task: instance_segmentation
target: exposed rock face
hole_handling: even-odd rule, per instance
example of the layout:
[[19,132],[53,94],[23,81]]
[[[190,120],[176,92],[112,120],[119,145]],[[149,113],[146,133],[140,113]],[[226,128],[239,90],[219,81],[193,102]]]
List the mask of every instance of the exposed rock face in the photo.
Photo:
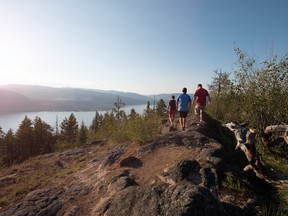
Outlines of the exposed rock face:
[[[48,157],[43,156],[43,160],[47,160],[52,157],[51,162],[56,170],[66,171],[75,158],[82,158],[82,163],[78,170],[73,173],[68,174],[61,184],[56,182],[53,187],[37,188],[26,194],[25,198],[8,208],[0,212],[0,216],[22,215],[69,216],[128,216],[162,216],[207,215],[211,216],[230,215],[260,215],[262,202],[259,201],[259,193],[261,198],[271,196],[272,187],[267,187],[267,183],[251,173],[241,174],[242,164],[234,159],[237,152],[232,154],[217,138],[217,133],[226,133],[225,129],[221,130],[212,122],[207,121],[206,125],[199,128],[191,124],[185,131],[175,129],[166,131],[165,135],[142,146],[130,145],[122,145],[115,148],[102,143],[101,148],[105,148],[105,155],[99,156],[99,145],[93,149],[93,145],[80,149],[52,155]],[[10,173],[0,179],[1,187],[17,183],[17,175]],[[241,190],[235,191],[223,187],[221,183],[227,176],[238,184]],[[84,155],[88,159],[83,162]],[[233,151],[234,146],[230,146]]]
[[51,194],[51,191],[33,191],[32,193],[28,194],[24,200],[3,213],[0,213],[1,216],[23,215],[27,215],[48,216],[52,216],[56,215],[58,211],[62,208],[63,204],[60,200],[58,195],[56,194]]
[[[167,184],[155,187],[151,186],[140,186],[135,184],[129,185],[121,190],[114,196],[111,196],[110,200],[105,201],[101,207],[97,209],[96,214],[99,215],[117,215],[121,216],[127,215],[136,216],[141,215],[145,216],[156,215],[209,215],[213,216],[226,215],[242,215],[246,214],[244,210],[231,204],[221,202],[217,196],[218,185],[217,180],[217,175],[215,169],[207,168],[201,168],[197,161],[185,160],[181,161],[158,177]],[[129,175],[127,171],[125,175]]]
[[145,216],[158,215],[224,215],[228,215],[223,206],[216,197],[213,196],[206,188],[200,187],[196,187],[188,182],[184,181],[171,187],[130,187],[117,194],[114,198],[106,202],[99,210],[96,214],[103,215],[117,215],[122,216],[127,215],[136,216],[141,215]]

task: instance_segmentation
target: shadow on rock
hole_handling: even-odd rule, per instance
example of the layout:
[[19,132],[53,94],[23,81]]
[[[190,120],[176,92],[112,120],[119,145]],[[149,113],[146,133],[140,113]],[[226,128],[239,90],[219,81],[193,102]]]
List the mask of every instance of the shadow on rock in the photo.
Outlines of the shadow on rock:
[[124,159],[120,162],[120,166],[123,167],[138,168],[142,167],[143,164],[141,160],[135,157],[131,156],[129,157],[128,157]]

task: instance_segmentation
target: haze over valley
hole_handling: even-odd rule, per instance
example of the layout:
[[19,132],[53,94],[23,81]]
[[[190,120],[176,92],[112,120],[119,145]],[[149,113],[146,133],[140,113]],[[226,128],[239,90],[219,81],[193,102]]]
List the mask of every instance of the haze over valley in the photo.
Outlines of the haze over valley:
[[[10,85],[4,85],[0,86],[0,115],[12,113],[23,112],[50,111],[86,111],[105,110],[113,108],[115,102],[117,102],[118,98],[124,102],[125,106],[145,104],[149,101],[151,106],[160,99],[162,99],[167,103],[172,93],[152,95],[143,95],[135,93],[108,90],[73,88],[58,88],[41,86],[31,85],[16,85],[12,84]],[[176,95],[180,93],[173,93]]]

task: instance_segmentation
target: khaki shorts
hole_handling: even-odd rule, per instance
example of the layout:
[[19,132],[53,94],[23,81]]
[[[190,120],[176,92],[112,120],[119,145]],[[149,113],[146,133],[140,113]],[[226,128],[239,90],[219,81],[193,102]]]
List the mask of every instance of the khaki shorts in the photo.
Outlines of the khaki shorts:
[[194,109],[195,114],[199,115],[201,112],[201,111],[204,112],[205,110],[205,106],[197,105],[196,105]]

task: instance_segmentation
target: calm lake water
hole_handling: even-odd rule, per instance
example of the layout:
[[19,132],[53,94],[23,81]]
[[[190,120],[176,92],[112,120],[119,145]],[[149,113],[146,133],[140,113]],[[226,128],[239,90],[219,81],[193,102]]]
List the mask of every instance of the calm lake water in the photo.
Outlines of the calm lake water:
[[[72,112],[73,113],[79,125],[83,122],[88,127],[90,126],[95,115],[95,111],[77,112],[70,111],[68,112],[64,111],[66,112],[37,112],[19,113],[15,113],[13,114],[0,116],[0,125],[5,133],[10,129],[12,129],[15,133],[19,127],[20,123],[24,120],[25,115],[33,121],[34,120],[36,116],[40,117],[42,120],[54,128],[55,128],[56,124],[56,120],[58,117],[58,124],[59,126],[66,116],[68,119]],[[126,106],[122,108],[126,113],[127,115],[130,114],[132,107],[139,114],[143,114],[144,110],[145,109],[146,109],[147,104],[143,104],[145,105],[138,105]],[[98,111],[98,113],[103,114],[107,112],[108,111]],[[107,110],[110,111],[112,110]]]

